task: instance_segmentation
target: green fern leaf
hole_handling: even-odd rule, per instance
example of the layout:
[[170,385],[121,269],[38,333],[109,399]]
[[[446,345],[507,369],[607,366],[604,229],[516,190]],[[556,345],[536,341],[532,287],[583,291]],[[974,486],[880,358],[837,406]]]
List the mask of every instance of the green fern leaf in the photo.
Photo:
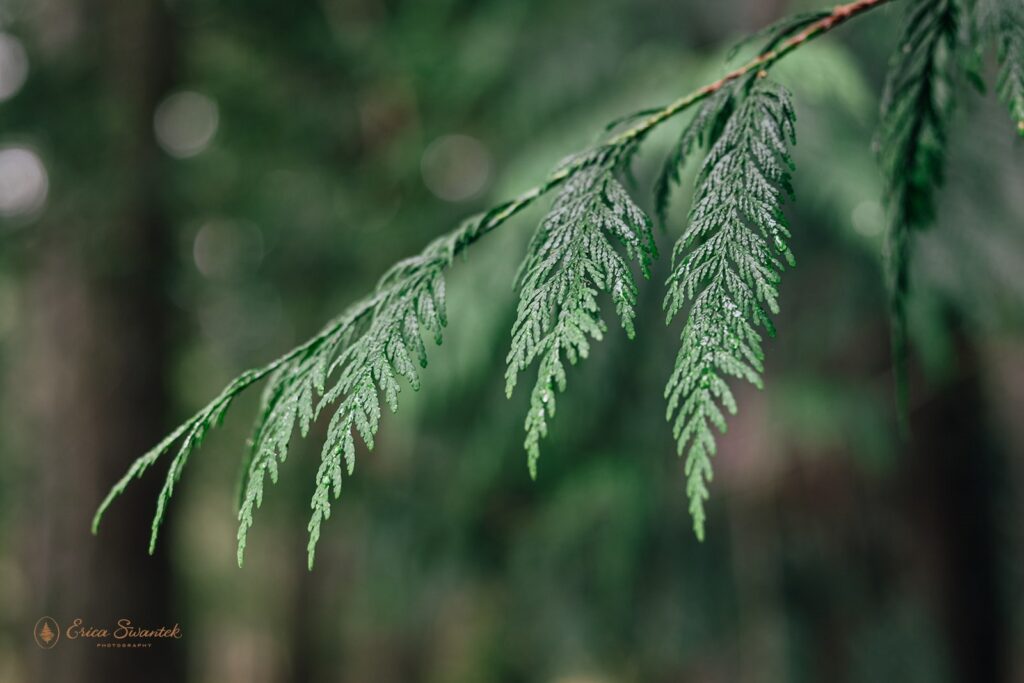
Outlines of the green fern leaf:
[[427,247],[421,255],[398,263],[380,280],[375,295],[335,323],[336,331],[277,373],[268,385],[245,477],[239,515],[238,560],[241,565],[254,510],[261,505],[265,476],[276,482],[278,466],[286,457],[289,442],[297,420],[303,437],[308,433],[309,426],[326,407],[337,404],[327,430],[311,505],[308,552],[312,567],[322,521],[330,516],[330,496],[339,497],[342,480],[342,463],[350,476],[355,467],[355,434],[371,450],[381,417],[380,396],[392,412],[397,411],[402,378],[415,390],[420,387],[416,365],[427,366],[427,355],[422,336],[427,333],[439,344],[445,323],[443,270],[450,264],[454,254],[450,239],[442,239]]
[[737,106],[709,151],[700,173],[687,228],[675,246],[665,305],[668,323],[690,303],[673,374],[666,385],[667,419],[672,422],[679,453],[686,452],[685,475],[696,537],[703,539],[708,482],[712,479],[711,457],[717,448],[711,427],[726,431],[724,410],[735,414],[737,406],[725,376],[742,378],[760,388],[763,356],[758,325],[775,335],[768,312],[777,313],[779,274],[785,267],[778,255],[791,265],[796,263],[786,241],[791,235],[780,205],[791,192],[789,144],[795,144],[794,111],[787,90],[762,78]]
[[577,169],[564,184],[551,209],[536,231],[519,274],[520,297],[507,360],[506,392],[510,397],[516,385],[519,373],[538,360],[538,372],[525,422],[525,445],[531,477],[536,477],[536,464],[539,457],[539,441],[547,432],[547,421],[555,415],[555,392],[566,390],[565,358],[572,364],[589,355],[590,340],[600,340],[607,328],[600,314],[597,297],[601,291],[610,295],[627,336],[633,338],[637,287],[627,262],[613,246],[613,240],[622,244],[628,256],[639,264],[645,277],[649,277],[649,263],[656,254],[650,222],[614,175],[624,158],[629,158],[628,149],[617,148],[600,152]]

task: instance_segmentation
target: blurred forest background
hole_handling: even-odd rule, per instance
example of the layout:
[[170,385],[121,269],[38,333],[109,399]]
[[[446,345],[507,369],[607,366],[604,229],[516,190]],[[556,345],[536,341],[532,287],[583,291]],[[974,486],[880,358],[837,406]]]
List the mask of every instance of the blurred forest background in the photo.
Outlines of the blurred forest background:
[[[784,277],[778,339],[768,345],[766,390],[739,389],[740,412],[719,445],[706,543],[695,541],[661,393],[678,345],[678,326],[666,330],[660,308],[667,258],[644,288],[634,343],[615,330],[573,374],[532,483],[521,444],[525,390],[505,400],[502,373],[514,311],[513,275],[543,206],[483,239],[450,274],[450,331],[424,374],[424,388],[384,421],[376,450],[361,456],[321,540],[314,572],[306,571],[306,526],[319,435],[297,444],[255,522],[244,570],[235,566],[235,485],[257,393],[243,400],[187,468],[156,556],[146,556],[147,531],[162,473],[153,471],[112,507],[98,538],[87,528],[95,506],[127,465],[242,370],[282,354],[371,287],[384,269],[470,214],[527,188],[619,115],[663,103],[723,74],[730,44],[785,14],[819,5],[770,0],[2,0],[0,9],[0,681],[415,682],[1024,681],[1024,510],[1024,147],[995,97],[963,90],[939,226],[920,238],[914,277],[911,441],[897,439],[881,259],[884,217],[871,141],[884,71],[901,3],[875,11],[790,56],[774,70],[798,100],[797,202],[789,205],[799,266]],[[103,624],[124,616],[140,624],[181,623],[185,638],[136,653],[63,643],[46,652],[32,644],[32,625],[43,615]],[[638,161],[639,201],[678,130],[680,119],[652,138]],[[692,184],[685,182],[660,243],[664,255],[682,227]]]

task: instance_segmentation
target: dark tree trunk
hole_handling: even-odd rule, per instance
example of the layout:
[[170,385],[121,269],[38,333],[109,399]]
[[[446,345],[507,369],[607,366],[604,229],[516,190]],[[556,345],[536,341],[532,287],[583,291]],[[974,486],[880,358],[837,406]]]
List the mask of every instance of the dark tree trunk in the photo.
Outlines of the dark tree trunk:
[[[159,476],[151,476],[130,490],[111,511],[98,538],[89,533],[90,517],[106,491],[136,457],[148,449],[167,427],[168,303],[165,297],[169,228],[159,197],[161,157],[152,133],[152,110],[171,82],[174,57],[171,25],[162,0],[104,0],[79,7],[87,26],[80,35],[79,54],[92,55],[97,62],[86,65],[83,89],[65,96],[65,105],[85,109],[81,93],[95,94],[117,122],[116,129],[75,132],[96,142],[95,155],[83,162],[66,149],[53,149],[56,163],[86,163],[88,189],[62,187],[60,210],[43,216],[27,279],[22,353],[16,364],[26,393],[22,439],[40,487],[25,517],[33,520],[26,556],[32,595],[29,617],[51,615],[65,628],[75,618],[104,629],[124,617],[141,626],[172,625],[183,620],[182,607],[172,602],[173,581],[164,543],[153,558],[145,550]],[[184,640],[157,643],[138,651],[97,649],[92,643],[62,639],[54,649],[33,653],[27,667],[30,681],[172,681],[182,679]],[[97,202],[103,209],[82,206],[80,215],[74,201]],[[76,216],[69,222],[54,215]],[[93,125],[85,115],[80,126]]]
[[957,346],[958,362],[957,378],[912,411],[911,424],[913,435],[907,473],[908,500],[918,537],[915,573],[931,596],[935,614],[945,633],[954,682],[990,681],[994,683],[1009,681],[1008,620],[1001,570],[999,509],[1003,506],[1005,464],[989,436],[978,355],[971,341],[960,335]]

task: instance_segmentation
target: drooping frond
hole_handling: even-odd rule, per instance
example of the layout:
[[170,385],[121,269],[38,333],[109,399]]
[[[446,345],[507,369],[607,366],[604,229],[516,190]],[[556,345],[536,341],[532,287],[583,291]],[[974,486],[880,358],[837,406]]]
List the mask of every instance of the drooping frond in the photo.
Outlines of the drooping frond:
[[95,534],[103,514],[115,499],[120,496],[133,480],[141,477],[163,454],[167,452],[180,440],[178,450],[170,466],[163,486],[158,496],[156,510],[152,524],[149,552],[154,552],[159,530],[170,498],[191,453],[200,446],[209,430],[220,424],[235,396],[255,380],[253,372],[247,372],[238,377],[197,413],[168,435],[153,448],[135,461],[119,481],[115,483],[98,508],[92,523],[92,529]]
[[890,213],[887,240],[887,257],[898,402],[901,415],[906,411],[906,384],[903,367],[905,356],[905,301],[909,286],[910,232],[930,225],[935,215],[935,192],[943,182],[948,122],[953,106],[953,83],[957,65],[956,54],[960,17],[958,5],[954,0],[913,0],[909,7],[898,44],[891,60],[882,102],[881,120],[877,143],[886,181],[886,198]]
[[780,205],[791,192],[789,146],[795,143],[795,117],[789,93],[782,87],[760,78],[738,104],[709,152],[700,171],[688,226],[675,246],[666,299],[667,323],[690,303],[674,370],[666,386],[667,410],[680,455],[686,452],[685,471],[695,534],[703,539],[708,482],[712,479],[711,457],[716,449],[712,425],[724,433],[727,424],[722,408],[734,414],[737,405],[725,377],[738,377],[760,387],[763,355],[758,325],[774,335],[769,313],[777,313],[777,288],[784,262],[795,263],[787,243],[790,233]]
[[924,227],[934,219],[934,194],[942,182],[948,120],[953,104],[953,82],[956,64],[954,57],[958,32],[957,5],[951,0],[915,0],[911,5],[890,66],[882,102],[881,125],[878,136],[879,155],[886,175],[888,199],[894,214],[894,225],[910,228]]
[[520,373],[538,360],[538,377],[531,392],[525,424],[529,472],[535,478],[540,438],[547,434],[547,422],[555,413],[555,392],[566,390],[565,358],[572,364],[589,355],[590,339],[600,340],[607,328],[599,312],[598,293],[609,294],[628,337],[633,338],[637,287],[627,262],[612,244],[617,240],[648,277],[648,264],[655,254],[650,222],[614,175],[622,160],[629,157],[628,149],[614,149],[600,153],[579,169],[565,182],[547,216],[542,220],[532,240],[519,275],[520,297],[507,360],[506,393],[511,396]]
[[265,477],[276,482],[279,463],[284,461],[296,421],[303,437],[322,410],[336,404],[322,449],[321,463],[316,476],[309,526],[309,563],[311,567],[322,521],[330,516],[332,491],[336,499],[340,494],[343,467],[350,476],[355,466],[356,435],[372,450],[381,415],[381,394],[392,412],[397,410],[402,378],[415,390],[420,387],[416,365],[427,366],[424,333],[440,344],[445,320],[443,271],[453,260],[453,243],[447,238],[431,244],[419,256],[399,262],[380,280],[374,296],[344,317],[333,334],[275,373],[265,390],[243,482],[238,535],[238,560],[241,564],[254,509],[261,505]]
[[355,434],[371,448],[379,424],[381,394],[392,411],[396,410],[401,378],[416,389],[419,385],[415,364],[426,365],[425,333],[439,343],[445,322],[443,270],[450,265],[456,252],[533,200],[520,198],[464,222],[459,228],[429,245],[420,255],[399,262],[382,277],[373,293],[327,325],[320,333],[267,366],[247,371],[234,380],[211,402],[134,463],[101,504],[93,520],[94,532],[105,510],[133,479],[139,477],[180,440],[180,446],[170,465],[153,518],[150,553],[154,548],[167,505],[190,454],[199,446],[209,429],[220,422],[235,397],[260,379],[270,378],[263,395],[249,454],[243,470],[239,499],[238,560],[241,564],[255,509],[261,505],[266,476],[276,483],[279,464],[285,460],[296,423],[305,437],[313,420],[329,406],[335,406],[316,479],[309,530],[309,561],[311,566],[322,520],[330,514],[330,494],[339,495],[343,458],[349,474],[354,466]]

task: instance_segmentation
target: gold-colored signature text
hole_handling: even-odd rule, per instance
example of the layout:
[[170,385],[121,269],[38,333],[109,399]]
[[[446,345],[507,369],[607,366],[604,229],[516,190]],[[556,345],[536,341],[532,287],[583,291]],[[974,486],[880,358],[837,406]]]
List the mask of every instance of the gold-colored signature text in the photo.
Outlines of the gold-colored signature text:
[[62,637],[68,641],[81,640],[92,642],[97,648],[127,649],[152,648],[154,640],[165,639],[181,639],[183,635],[181,627],[177,622],[172,626],[144,627],[134,624],[130,618],[120,618],[114,627],[100,627],[86,624],[82,618],[76,618],[62,631],[57,621],[50,617],[42,617],[36,624],[34,631],[35,640],[41,649],[52,649]]
[[113,630],[83,625],[83,619],[77,617],[66,630],[65,637],[71,641],[79,638],[108,639],[112,638],[116,640],[167,638],[182,639],[182,634],[180,625],[176,623],[173,627],[143,628],[135,626],[130,619],[122,618],[117,621],[117,626]]

